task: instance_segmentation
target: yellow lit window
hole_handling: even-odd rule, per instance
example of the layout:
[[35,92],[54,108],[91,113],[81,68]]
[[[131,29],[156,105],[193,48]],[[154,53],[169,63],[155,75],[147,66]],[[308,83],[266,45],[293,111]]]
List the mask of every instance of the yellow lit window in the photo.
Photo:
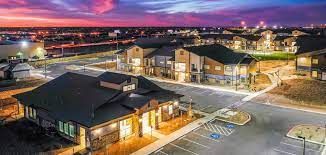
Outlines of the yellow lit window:
[[312,71],[312,77],[316,78],[318,75],[317,71]]
[[314,64],[318,64],[318,59],[313,59],[312,62]]
[[208,65],[204,65],[205,70],[206,69],[210,69],[210,66]]

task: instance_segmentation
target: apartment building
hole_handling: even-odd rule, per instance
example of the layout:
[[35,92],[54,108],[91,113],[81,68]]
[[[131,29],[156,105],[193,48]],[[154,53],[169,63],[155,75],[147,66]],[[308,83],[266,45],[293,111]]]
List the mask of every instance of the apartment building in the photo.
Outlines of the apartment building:
[[322,80],[326,80],[326,38],[324,37],[303,36],[302,36],[297,39],[297,41],[296,45],[298,49],[296,53],[295,52],[296,58],[296,67],[297,71],[304,72],[308,73],[312,78]]
[[247,84],[251,82],[250,78],[252,73],[256,72],[256,60],[247,54],[241,53],[237,53],[230,49],[224,46],[217,44],[212,45],[207,45],[187,47],[180,48],[175,51],[175,56],[173,66],[173,76],[172,78],[180,82],[199,82],[197,83],[205,82],[223,84],[229,85],[242,84]]

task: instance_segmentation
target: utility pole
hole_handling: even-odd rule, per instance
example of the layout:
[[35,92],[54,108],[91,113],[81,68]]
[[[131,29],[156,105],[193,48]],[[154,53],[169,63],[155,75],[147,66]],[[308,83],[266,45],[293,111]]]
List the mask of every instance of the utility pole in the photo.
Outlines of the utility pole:
[[302,136],[299,136],[297,137],[303,140],[303,155],[305,155],[305,144],[306,138]]
[[47,62],[45,57],[44,62],[44,70],[45,80],[47,77]]

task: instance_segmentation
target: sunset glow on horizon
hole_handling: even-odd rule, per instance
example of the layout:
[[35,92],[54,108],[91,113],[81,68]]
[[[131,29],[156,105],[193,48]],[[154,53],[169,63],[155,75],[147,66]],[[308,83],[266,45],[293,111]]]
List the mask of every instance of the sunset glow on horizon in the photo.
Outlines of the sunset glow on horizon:
[[322,0],[248,0],[162,0],[158,1],[148,0],[51,0],[44,1],[38,0],[0,0],[0,27],[20,27],[43,26],[138,26],[228,26],[226,25],[237,26],[244,25],[244,22],[248,26],[254,26],[258,24],[262,21],[269,25],[277,25],[300,26],[314,24],[326,24],[326,1]]

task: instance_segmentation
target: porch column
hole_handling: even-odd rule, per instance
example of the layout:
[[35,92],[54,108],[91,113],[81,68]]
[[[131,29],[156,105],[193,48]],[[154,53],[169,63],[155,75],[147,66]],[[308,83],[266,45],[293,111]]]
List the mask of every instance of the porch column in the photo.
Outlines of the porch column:
[[143,136],[142,123],[142,114],[141,114],[137,117],[139,118],[138,121],[138,125],[139,129],[138,127],[139,134],[139,137],[142,137]]
[[158,118],[159,116],[158,109],[155,109],[155,128],[156,130],[159,129],[159,125],[158,121],[159,119]]

